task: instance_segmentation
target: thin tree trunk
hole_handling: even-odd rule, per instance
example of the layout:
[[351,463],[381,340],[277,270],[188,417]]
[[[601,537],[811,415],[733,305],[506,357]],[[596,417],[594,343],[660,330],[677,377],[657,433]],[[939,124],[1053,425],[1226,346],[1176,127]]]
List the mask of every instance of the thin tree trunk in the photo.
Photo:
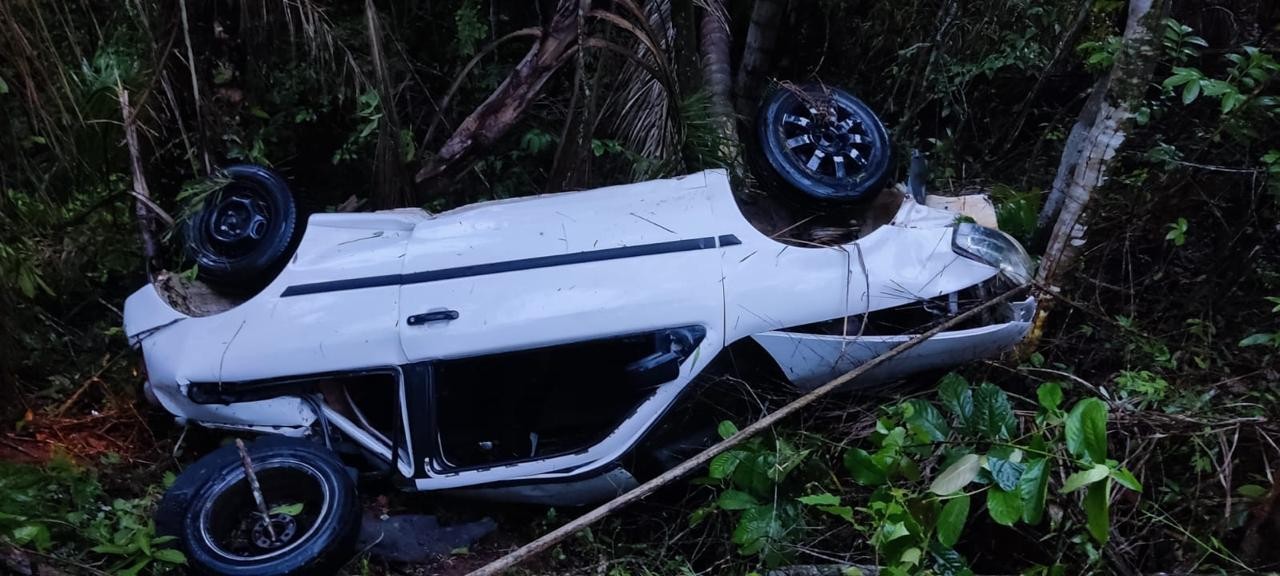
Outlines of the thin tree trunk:
[[700,24],[700,48],[704,83],[710,95],[712,112],[723,125],[723,130],[733,141],[737,141],[731,102],[732,78],[730,51],[731,40],[728,25],[728,14],[721,0],[702,0],[704,11]]
[[378,138],[375,150],[373,208],[378,209],[398,208],[408,205],[410,199],[405,186],[407,174],[404,170],[400,129],[394,98],[389,67],[385,59],[382,40],[384,32],[380,19],[372,0],[366,0],[365,12],[370,51],[382,115],[378,123]]
[[[1065,272],[1071,269],[1087,240],[1088,208],[1095,191],[1105,183],[1111,165],[1133,122],[1134,112],[1141,104],[1150,82],[1159,53],[1158,29],[1170,0],[1131,0],[1122,47],[1108,76],[1096,86],[1073,132],[1079,147],[1069,141],[1052,191],[1041,217],[1042,222],[1052,221],[1053,225],[1037,278],[1043,290],[1040,307],[1023,350],[1035,349],[1053,303],[1053,295],[1060,292]],[[1060,205],[1055,217],[1051,212]]]
[[174,221],[151,200],[143,171],[133,110],[130,105],[127,89],[119,88],[119,99],[127,148],[129,153],[132,178],[132,193],[135,198],[135,215],[138,223],[140,239],[149,277],[152,271],[160,268],[158,257],[158,245],[155,239],[155,219],[159,217],[172,227]]
[[736,79],[735,88],[738,113],[744,117],[749,117],[754,109],[758,95],[772,60],[772,56],[785,6],[785,0],[756,0],[753,6],[746,42]]
[[508,132],[534,100],[545,82],[572,54],[577,45],[580,14],[590,10],[591,0],[559,0],[554,14],[535,44],[511,73],[488,98],[463,121],[439,150],[416,175],[415,180],[419,184],[436,177],[456,172],[480,149],[491,145]]

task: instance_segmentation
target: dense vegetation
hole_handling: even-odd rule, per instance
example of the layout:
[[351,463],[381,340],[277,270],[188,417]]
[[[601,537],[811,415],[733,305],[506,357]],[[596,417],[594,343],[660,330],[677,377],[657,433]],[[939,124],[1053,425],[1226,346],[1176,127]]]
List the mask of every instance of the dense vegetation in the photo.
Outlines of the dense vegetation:
[[[747,194],[775,194],[750,174],[752,109],[759,90],[740,71],[737,104],[725,105],[726,86],[698,58],[716,38],[698,32],[702,18],[724,18],[734,64],[749,50],[754,2],[615,0],[577,11],[577,2],[252,0],[81,2],[1,1],[0,10],[0,416],[0,563],[18,553],[65,572],[162,573],[184,563],[148,522],[149,507],[191,450],[169,421],[141,400],[137,359],[120,334],[120,304],[152,268],[199,274],[182,258],[180,223],[208,190],[217,165],[238,161],[267,164],[287,175],[308,211],[416,206],[437,210],[475,201],[641,180],[729,164]],[[972,366],[929,387],[899,389],[893,397],[837,399],[716,460],[704,477],[608,520],[527,568],[536,573],[744,573],[797,564],[880,566],[889,574],[1233,572],[1280,567],[1280,486],[1272,476],[1280,450],[1280,136],[1280,5],[1264,0],[1175,1],[1155,22],[1159,47],[1106,181],[1093,196],[1087,244],[1062,280],[1039,346],[1017,359]],[[762,81],[824,82],[849,88],[879,111],[894,136],[902,177],[912,148],[929,154],[933,191],[991,191],[1004,229],[1037,246],[1037,217],[1077,114],[1120,55],[1128,3],[1120,0],[825,0],[780,3],[771,23],[782,30]],[[531,90],[513,94],[507,76],[537,41],[561,29],[577,40]],[[470,552],[485,559],[564,520],[572,511],[499,510],[509,533]],[[487,113],[490,96],[524,103],[509,119]],[[158,211],[138,207],[134,157]],[[422,571],[456,570],[474,560],[461,554]],[[459,145],[473,115],[486,130]],[[140,228],[157,239],[156,254],[144,253]],[[351,573],[388,569],[359,559]],[[126,146],[125,127],[137,128],[138,147]],[[718,122],[728,106],[737,106],[737,121]],[[399,505],[438,506],[428,498]]]

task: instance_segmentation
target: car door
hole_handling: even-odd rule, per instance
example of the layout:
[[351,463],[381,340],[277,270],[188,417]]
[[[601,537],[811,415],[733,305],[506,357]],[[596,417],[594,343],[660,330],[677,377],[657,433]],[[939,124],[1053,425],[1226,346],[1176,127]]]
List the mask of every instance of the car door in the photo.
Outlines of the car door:
[[[572,413],[553,409],[560,391],[546,381],[568,380],[563,363],[572,363],[575,382],[593,381],[602,387],[628,386],[621,369],[656,353],[654,345],[609,344],[637,339],[669,338],[671,329],[696,329],[699,346],[708,345],[701,363],[709,361],[723,341],[723,307],[719,248],[733,240],[718,237],[712,194],[701,174],[683,178],[470,206],[442,214],[416,227],[407,251],[400,297],[400,336],[408,360],[438,364],[437,387],[453,387],[447,395],[432,393],[427,402],[467,397],[466,387],[507,396],[524,395],[510,410],[530,412],[498,418],[494,422],[543,421],[535,412],[573,419]],[[657,381],[642,397],[627,394],[626,422],[617,422],[618,429],[638,437],[676,395]],[[519,443],[533,458],[540,454],[523,428],[506,431],[507,447]],[[477,445],[493,445],[483,430],[467,432]],[[436,421],[428,413],[409,418]],[[676,366],[691,378],[689,365]],[[476,454],[468,461],[492,461]],[[435,436],[450,436],[450,430],[439,430]],[[529,385],[512,387],[511,378]],[[682,378],[672,386],[682,386],[690,378]],[[492,370],[476,371],[475,366],[489,366]]]
[[444,213],[417,226],[408,244],[400,295],[400,333],[405,355],[412,361],[476,356],[696,324],[719,336],[723,313],[716,221],[701,174],[685,178],[475,205]]

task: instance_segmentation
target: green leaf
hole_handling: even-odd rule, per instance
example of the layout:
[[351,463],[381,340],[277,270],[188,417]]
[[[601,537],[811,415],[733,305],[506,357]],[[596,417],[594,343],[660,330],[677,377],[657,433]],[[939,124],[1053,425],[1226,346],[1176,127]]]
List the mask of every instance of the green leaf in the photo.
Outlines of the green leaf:
[[1070,493],[1082,487],[1096,483],[1110,476],[1111,468],[1105,464],[1096,464],[1092,468],[1074,473],[1068,476],[1064,484],[1061,489],[1061,493]]
[[1184,87],[1181,97],[1182,103],[1185,105],[1190,104],[1197,99],[1201,92],[1201,83],[1198,81],[1193,81],[1187,83]]
[[804,504],[814,506],[836,506],[840,504],[840,499],[836,496],[826,492],[822,493],[810,495],[797,498],[798,501]]
[[940,442],[946,439],[950,431],[949,426],[939,410],[932,403],[919,399],[912,399],[905,402],[911,408],[911,415],[906,420],[912,431],[921,441]]
[[0,77],[0,95],[8,94],[9,90],[9,85]]
[[1250,500],[1261,500],[1268,492],[1267,488],[1254,484],[1248,484],[1237,487],[1236,493]]
[[1007,526],[1013,525],[1022,515],[1021,495],[1015,491],[1007,491],[993,485],[987,492],[987,507],[990,517],[999,524]]
[[1023,465],[1010,459],[1001,458],[987,454],[986,467],[998,486],[1005,491],[1011,491],[1015,490],[1024,471]]
[[729,438],[738,432],[738,428],[730,420],[725,420],[720,422],[717,428],[718,433],[722,439],[727,439]]
[[709,465],[709,476],[714,479],[723,479],[731,476],[741,461],[743,454],[741,451],[731,450],[720,454],[713,458]]
[[962,489],[977,477],[981,466],[981,460],[977,454],[967,454],[956,461],[939,475],[930,486],[930,491],[936,494],[946,496],[954,493]]
[[836,516],[850,523],[854,523],[852,507],[846,506],[818,506],[817,509],[825,513]]
[[151,561],[151,557],[147,557],[140,560],[133,565],[125,569],[116,572],[116,576],[137,576]]
[[962,426],[966,426],[972,416],[974,408],[973,393],[966,380],[961,376],[953,372],[943,377],[938,386],[938,395],[944,406],[952,415],[957,417]]
[[978,388],[973,397],[974,410],[973,425],[979,433],[990,439],[1003,440],[1010,438],[1017,432],[1017,422],[1007,395],[1003,390],[992,384],[983,382]]
[[717,501],[717,504],[721,509],[730,511],[743,510],[761,505],[752,495],[745,492],[730,489],[721,493]]
[[899,538],[909,536],[910,532],[903,522],[887,522],[881,526],[877,538],[880,545],[890,542]]
[[277,514],[281,514],[292,517],[296,516],[302,512],[304,504],[300,502],[298,503],[283,505],[279,505],[274,507],[269,510],[269,514],[273,515]]
[[1238,344],[1239,347],[1247,347],[1261,345],[1271,344],[1275,337],[1273,334],[1267,333],[1255,333],[1241,340]]
[[1085,497],[1086,527],[1093,538],[1101,544],[1105,544],[1109,536],[1109,510],[1110,480],[1090,485]]
[[43,551],[49,547],[51,543],[51,535],[49,530],[44,524],[29,523],[14,528],[11,533],[14,543],[20,547],[29,543],[34,544],[37,550]]
[[1142,488],[1141,484],[1131,472],[1123,468],[1112,468],[1110,471],[1110,477],[1122,486],[1136,492],[1141,492]]
[[1023,506],[1022,515],[1023,521],[1030,525],[1038,525],[1042,519],[1047,496],[1049,473],[1049,462],[1045,457],[1027,462],[1017,489],[1021,497]]
[[185,555],[180,551],[176,549],[161,549],[154,552],[153,557],[157,561],[173,564],[186,564],[187,561]]
[[1107,449],[1106,434],[1107,407],[1102,401],[1095,398],[1087,398],[1080,401],[1072,408],[1066,420],[1065,433],[1068,450],[1072,455],[1090,464],[1105,462]]
[[1056,382],[1047,382],[1040,385],[1037,389],[1037,397],[1039,405],[1046,410],[1051,412],[1058,409],[1064,396],[1060,384]]
[[856,482],[865,486],[881,486],[888,480],[885,468],[863,449],[857,448],[852,448],[845,453],[843,460],[844,466],[851,474]]
[[949,499],[942,509],[937,521],[936,532],[936,537],[941,544],[949,548],[954,546],[958,541],[968,516],[971,497],[967,494],[963,494],[957,497]]

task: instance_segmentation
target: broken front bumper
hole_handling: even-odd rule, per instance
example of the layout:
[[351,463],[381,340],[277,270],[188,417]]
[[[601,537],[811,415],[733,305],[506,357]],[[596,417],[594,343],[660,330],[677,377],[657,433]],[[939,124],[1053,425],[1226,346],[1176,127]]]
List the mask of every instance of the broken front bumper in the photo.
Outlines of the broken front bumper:
[[[1016,346],[1028,333],[1036,308],[1036,299],[1029,297],[1020,302],[1012,303],[1008,322],[940,333],[863,374],[848,385],[852,390],[882,383],[922,371],[950,367],[978,359],[993,357]],[[796,332],[772,331],[752,336],[773,358],[793,384],[802,389],[813,389],[911,339],[914,335],[869,336],[808,334]]]

